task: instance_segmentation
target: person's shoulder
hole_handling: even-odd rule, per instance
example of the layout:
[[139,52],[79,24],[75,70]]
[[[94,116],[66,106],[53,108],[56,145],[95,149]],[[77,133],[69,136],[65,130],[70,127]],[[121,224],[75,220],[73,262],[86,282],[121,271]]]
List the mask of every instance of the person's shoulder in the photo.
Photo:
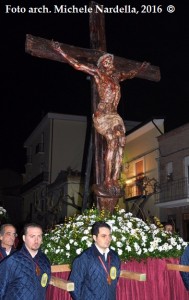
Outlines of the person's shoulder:
[[82,253],[75,257],[74,261],[72,262],[85,261],[91,257],[92,253],[92,248],[90,247],[86,249],[82,252]]
[[37,254],[40,259],[49,263],[50,263],[50,261],[47,255],[40,249],[39,248],[38,254]]
[[180,258],[180,264],[184,265],[188,265],[189,263],[189,245],[187,245],[183,253]]
[[17,250],[13,252],[9,255],[5,257],[4,258],[0,263],[0,264],[4,265],[5,263],[7,266],[12,264],[16,261],[20,259],[18,257],[18,253],[19,251]]
[[45,253],[41,252],[42,257],[46,262],[46,263],[50,264],[50,261],[48,257]]
[[15,260],[19,259],[24,255],[19,251],[21,250],[17,250],[17,249],[11,253],[8,257],[9,258],[13,260]]
[[43,257],[47,257],[47,256],[44,251],[43,251],[40,249],[39,248],[38,254]]
[[119,260],[120,260],[118,253],[114,250],[110,248],[110,250],[109,254],[115,257]]
[[77,257],[84,257],[89,255],[90,253],[91,255],[92,249],[91,247],[90,247],[86,249]]
[[187,245],[183,253],[184,254],[189,254],[189,245]]
[[19,250],[13,246],[11,249],[11,254]]

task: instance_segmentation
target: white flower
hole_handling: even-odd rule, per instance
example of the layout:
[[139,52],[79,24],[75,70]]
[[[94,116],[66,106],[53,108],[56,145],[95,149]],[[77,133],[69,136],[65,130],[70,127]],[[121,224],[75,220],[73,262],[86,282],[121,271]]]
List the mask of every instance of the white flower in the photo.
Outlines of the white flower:
[[124,214],[125,212],[125,210],[124,209],[120,209],[119,212],[119,214]]
[[76,250],[76,253],[77,255],[82,254],[80,253],[84,250],[81,248],[80,248]]
[[132,213],[126,213],[125,216],[125,218],[128,218],[132,216]]
[[150,227],[153,231],[154,230],[156,229],[156,225],[155,224],[151,224]]
[[82,222],[78,222],[77,221],[76,226],[79,227],[83,226],[84,223]]
[[142,238],[142,241],[145,242],[147,241],[147,236],[143,234],[141,234]]
[[177,250],[181,250],[181,245],[178,245],[176,246]]
[[70,250],[70,244],[67,244],[66,247],[67,250]]
[[132,226],[132,222],[127,222],[127,226],[128,228],[132,228],[133,224]]
[[135,250],[138,251],[139,251],[140,247],[139,247],[138,243],[135,242],[134,245]]
[[122,255],[123,252],[122,249],[118,249],[118,254],[119,256]]
[[174,237],[171,237],[169,240],[172,245],[175,246],[176,246],[177,242],[176,244],[176,241]]
[[114,220],[108,220],[106,221],[111,228],[112,228],[112,227],[115,222]]
[[132,250],[130,246],[128,244],[125,249],[129,252]]
[[112,240],[114,241],[118,240],[117,239],[115,235],[112,235]]
[[116,243],[118,248],[120,248],[124,245],[122,243],[118,241],[117,243]]
[[88,237],[87,236],[83,236],[81,239],[81,241],[89,240],[88,239]]
[[140,255],[142,251],[142,249],[140,247],[137,251],[137,254]]
[[92,242],[91,241],[87,241],[87,247],[89,248],[92,244]]
[[137,236],[137,230],[132,228],[130,232],[130,234],[135,236],[136,238]]
[[124,242],[125,242],[126,238],[125,236],[121,236],[121,241]]

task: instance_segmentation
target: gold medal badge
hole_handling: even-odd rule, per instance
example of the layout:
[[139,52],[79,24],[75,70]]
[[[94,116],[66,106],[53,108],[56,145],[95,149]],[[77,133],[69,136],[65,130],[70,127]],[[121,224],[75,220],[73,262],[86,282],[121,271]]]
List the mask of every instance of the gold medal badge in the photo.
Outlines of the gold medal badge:
[[115,280],[117,276],[117,272],[116,267],[111,267],[110,272],[110,278],[113,280]]
[[42,276],[41,281],[41,285],[42,287],[46,287],[48,279],[48,276],[45,272]]

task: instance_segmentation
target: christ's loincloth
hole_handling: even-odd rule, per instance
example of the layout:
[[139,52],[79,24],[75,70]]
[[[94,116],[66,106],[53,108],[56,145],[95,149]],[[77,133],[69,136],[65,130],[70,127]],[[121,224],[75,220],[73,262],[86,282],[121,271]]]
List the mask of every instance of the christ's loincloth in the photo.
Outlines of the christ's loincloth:
[[124,135],[126,131],[124,123],[121,117],[117,113],[113,113],[103,114],[102,113],[98,116],[93,115],[93,118],[94,126],[97,131],[97,132],[106,137],[108,136],[111,130],[112,134],[114,132],[114,128],[118,126],[121,126],[121,128],[124,133]]

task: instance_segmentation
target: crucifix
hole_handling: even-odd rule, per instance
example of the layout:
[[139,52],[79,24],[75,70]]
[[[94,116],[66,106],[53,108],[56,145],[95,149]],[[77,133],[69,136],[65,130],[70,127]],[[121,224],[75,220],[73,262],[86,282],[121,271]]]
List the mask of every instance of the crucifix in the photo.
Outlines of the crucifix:
[[117,108],[121,95],[119,82],[128,79],[136,77],[153,81],[160,81],[160,71],[158,67],[145,63],[138,62],[115,56],[106,52],[106,44],[104,18],[104,14],[95,12],[96,3],[92,1],[90,4],[92,11],[89,21],[90,27],[90,35],[91,49],[86,49],[48,40],[30,35],[26,36],[26,52],[34,56],[54,60],[65,63],[69,63],[73,67],[90,75],[91,79],[92,99],[92,108],[94,129],[95,159],[95,182],[93,186],[93,191],[96,196],[101,209],[106,209],[112,212],[120,197],[123,196],[124,192],[119,182],[122,161],[125,144],[125,127],[123,121],[117,112]]

